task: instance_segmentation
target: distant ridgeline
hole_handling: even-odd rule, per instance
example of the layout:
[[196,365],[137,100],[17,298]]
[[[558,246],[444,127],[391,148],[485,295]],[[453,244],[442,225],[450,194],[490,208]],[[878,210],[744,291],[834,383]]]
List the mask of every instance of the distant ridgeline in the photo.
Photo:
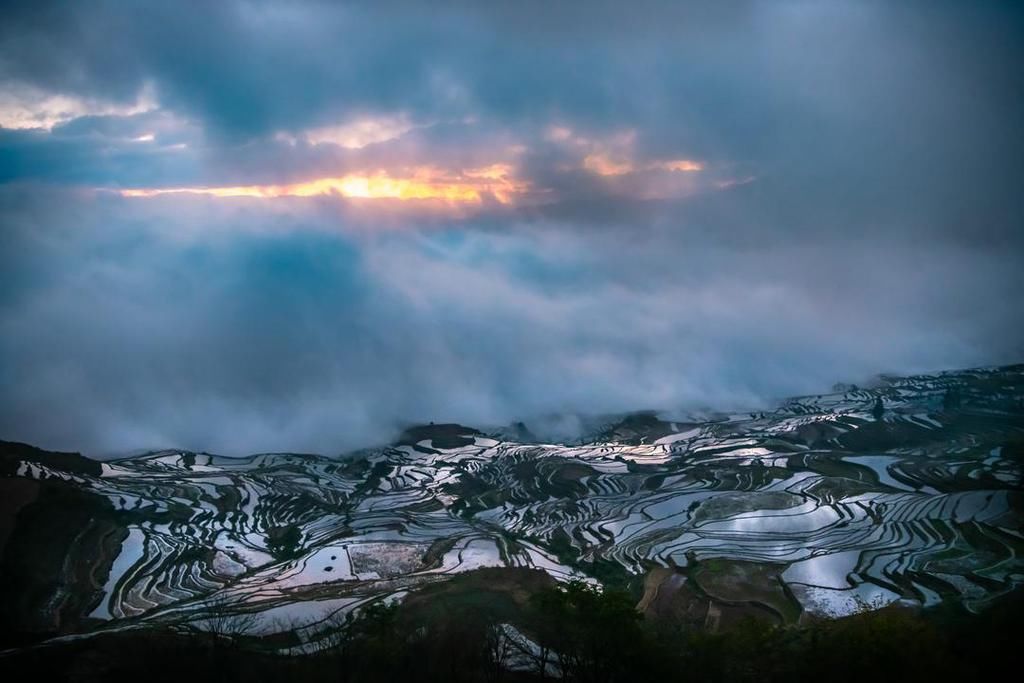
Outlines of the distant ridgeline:
[[[387,605],[402,604],[407,616],[429,596],[448,596],[458,607],[486,601],[502,619],[492,639],[520,653],[503,667],[535,672],[537,657],[554,643],[523,616],[538,594],[550,610],[569,585],[581,601],[598,585],[627,600],[630,613],[704,634],[729,633],[751,618],[762,625],[805,627],[820,620],[888,607],[908,609],[952,604],[977,613],[1024,583],[1021,483],[1024,472],[1024,365],[903,378],[887,377],[871,388],[836,386],[836,393],[790,399],[774,411],[667,419],[652,411],[619,417],[575,444],[539,443],[524,423],[489,434],[451,423],[410,428],[392,445],[339,459],[297,454],[267,454],[238,458],[168,450],[102,464],[77,454],[47,452],[22,444],[0,441],[0,599],[4,648],[32,648],[73,633],[99,639],[185,630],[254,643],[266,653],[315,653],[332,649],[355,613],[389,619]],[[551,654],[552,676],[573,666]]]

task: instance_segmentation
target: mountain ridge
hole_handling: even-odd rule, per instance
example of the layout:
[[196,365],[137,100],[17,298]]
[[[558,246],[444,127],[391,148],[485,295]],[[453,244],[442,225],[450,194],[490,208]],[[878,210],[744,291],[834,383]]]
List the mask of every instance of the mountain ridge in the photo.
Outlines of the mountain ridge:
[[631,587],[644,594],[643,609],[688,614],[707,627],[757,613],[778,624],[894,603],[928,606],[949,599],[977,609],[1024,582],[1021,479],[1024,466],[1024,364],[883,380],[878,386],[788,399],[771,411],[726,414],[686,423],[649,410],[623,415],[579,444],[517,442],[502,434],[449,423],[410,427],[390,445],[335,458],[314,454],[264,453],[238,458],[170,449],[107,462],[1,442],[0,589],[8,603],[3,630],[42,638],[129,628],[204,624],[215,610],[255,615],[257,632],[272,633],[275,620],[301,624],[299,650],[316,649],[336,620],[368,605],[397,599],[480,567],[534,568],[558,580]]

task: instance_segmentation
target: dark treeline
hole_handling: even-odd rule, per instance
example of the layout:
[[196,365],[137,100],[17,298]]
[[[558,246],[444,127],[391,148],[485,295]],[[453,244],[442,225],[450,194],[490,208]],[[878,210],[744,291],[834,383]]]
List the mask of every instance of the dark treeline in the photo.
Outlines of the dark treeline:
[[[401,605],[368,607],[353,618],[338,624],[337,638],[320,653],[300,656],[272,655],[268,649],[288,644],[245,639],[227,619],[210,633],[138,630],[30,649],[0,657],[0,673],[18,672],[49,681],[159,682],[215,680],[313,682],[437,681],[468,682],[564,680],[592,683],[623,681],[873,681],[975,680],[1017,669],[1019,624],[1024,608],[1024,595],[1011,595],[976,616],[953,604],[923,611],[891,607],[839,619],[782,628],[752,619],[722,633],[710,633],[669,622],[643,619],[629,594],[612,590],[600,592],[581,584],[543,588],[522,599],[523,609],[509,609],[510,602],[439,595]],[[527,646],[520,634],[526,634],[537,646]]]

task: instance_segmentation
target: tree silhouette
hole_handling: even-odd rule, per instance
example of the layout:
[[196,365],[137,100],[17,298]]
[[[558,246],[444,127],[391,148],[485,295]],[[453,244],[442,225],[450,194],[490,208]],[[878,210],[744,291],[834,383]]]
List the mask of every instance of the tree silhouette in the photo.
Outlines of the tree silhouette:
[[880,421],[884,415],[885,409],[883,401],[881,397],[877,397],[872,410],[872,415],[876,421]]

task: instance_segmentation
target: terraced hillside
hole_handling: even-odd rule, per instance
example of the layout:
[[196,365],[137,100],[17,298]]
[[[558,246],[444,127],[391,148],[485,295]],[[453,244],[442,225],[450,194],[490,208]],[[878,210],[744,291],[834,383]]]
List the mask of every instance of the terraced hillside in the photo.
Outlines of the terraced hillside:
[[431,425],[408,430],[396,444],[339,459],[293,454],[263,454],[240,459],[172,450],[104,463],[5,442],[0,449],[0,584],[5,632],[11,640],[31,633],[58,636],[161,624],[187,624],[217,630],[231,614],[252,634],[296,629],[305,648],[315,648],[342,616],[372,601],[393,600],[480,567],[535,567],[561,581],[572,578],[637,587],[640,608],[650,614],[673,614],[713,629],[752,612],[780,622],[847,613],[903,600],[928,606],[952,598],[974,609],[1023,583],[1024,365],[905,378],[883,378],[874,388],[838,387],[837,393],[791,399],[773,412],[664,419],[653,413],[634,414],[609,423],[584,444],[529,443],[527,425],[500,432],[520,435],[517,441],[455,425]]

